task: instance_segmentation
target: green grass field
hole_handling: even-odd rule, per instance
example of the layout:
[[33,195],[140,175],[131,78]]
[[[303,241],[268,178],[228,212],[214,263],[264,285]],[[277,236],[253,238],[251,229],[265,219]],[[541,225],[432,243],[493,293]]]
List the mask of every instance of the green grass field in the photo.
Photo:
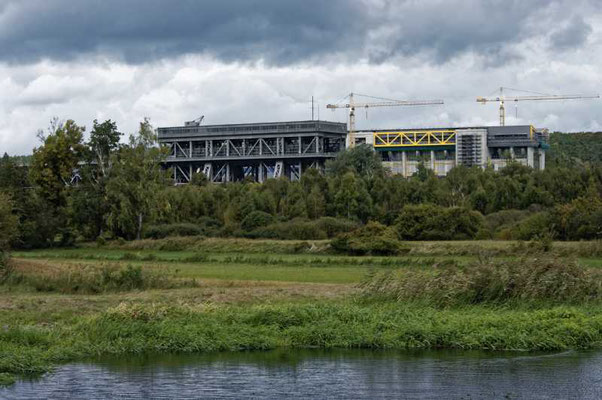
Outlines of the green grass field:
[[[412,288],[416,295],[408,301],[394,295],[384,299],[363,297],[360,282],[376,276],[375,289],[387,291],[391,286],[387,280],[378,281],[378,276],[408,271],[421,279],[442,268],[451,260],[465,268],[484,259],[518,263],[528,256],[533,264],[538,257],[552,259],[560,265],[557,276],[565,277],[562,265],[576,261],[576,270],[597,271],[602,265],[602,247],[599,242],[555,243],[547,254],[534,253],[529,244],[509,242],[414,242],[405,244],[409,250],[399,257],[358,257],[330,253],[327,242],[281,241],[225,239],[170,238],[165,240],[85,245],[71,249],[50,249],[14,252],[10,270],[3,275],[0,291],[0,382],[10,383],[15,377],[43,373],[57,363],[110,353],[181,352],[268,349],[286,347],[440,348],[506,350],[554,350],[598,347],[602,341],[602,305],[596,298],[583,302],[544,301],[529,302],[518,299],[506,303],[486,304],[449,303],[447,307],[421,300],[421,283],[403,282],[397,286]],[[436,278],[429,279],[431,300],[440,291]],[[455,286],[446,286],[448,294],[464,290],[461,281]],[[489,290],[496,290],[495,282],[490,282]]]
[[[396,257],[365,257],[330,254],[325,252],[310,253],[287,253],[285,247],[280,248],[281,253],[257,254],[255,247],[261,247],[262,241],[256,246],[252,243],[228,239],[217,240],[211,239],[213,245],[209,249],[172,251],[148,249],[131,249],[132,245],[115,248],[98,248],[86,246],[82,248],[41,250],[14,252],[13,256],[18,259],[43,260],[55,263],[94,263],[111,262],[131,264],[168,272],[186,278],[237,280],[280,281],[326,283],[359,283],[370,269],[390,268],[430,268],[434,263],[451,260],[464,264],[477,260],[479,256],[488,251],[495,251],[493,257],[509,259],[519,256],[512,253],[512,242],[442,242],[438,245],[431,242],[421,242],[411,243],[412,251],[407,255]],[[579,263],[586,267],[602,268],[602,256],[576,256]],[[565,244],[557,244],[563,252],[578,244]],[[232,247],[237,248],[232,253],[228,251],[228,242],[234,242]],[[245,243],[250,250],[244,253],[241,248]],[[449,248],[451,255],[444,254]],[[274,241],[269,241],[270,246],[274,246]]]

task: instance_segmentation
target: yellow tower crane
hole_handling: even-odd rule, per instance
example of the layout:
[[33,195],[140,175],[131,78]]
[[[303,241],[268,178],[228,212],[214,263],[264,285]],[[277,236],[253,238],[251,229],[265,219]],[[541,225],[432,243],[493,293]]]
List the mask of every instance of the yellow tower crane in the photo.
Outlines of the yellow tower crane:
[[484,105],[488,102],[499,102],[500,105],[499,110],[500,126],[505,126],[505,101],[514,101],[515,103],[519,101],[537,101],[560,100],[589,99],[601,98],[599,95],[540,95],[518,96],[505,96],[502,91],[509,88],[500,87],[500,95],[496,97],[477,97],[476,101]]
[[[349,102],[341,104],[329,104],[325,107],[332,110],[343,108],[349,109],[349,130],[348,134],[349,138],[349,147],[355,147],[355,112],[356,108],[363,108],[367,109],[373,107],[407,106],[439,105],[444,104],[443,100],[394,100],[365,95],[350,93],[348,96]],[[354,99],[354,95],[382,100],[386,100],[387,101],[373,102],[364,102],[356,103]]]

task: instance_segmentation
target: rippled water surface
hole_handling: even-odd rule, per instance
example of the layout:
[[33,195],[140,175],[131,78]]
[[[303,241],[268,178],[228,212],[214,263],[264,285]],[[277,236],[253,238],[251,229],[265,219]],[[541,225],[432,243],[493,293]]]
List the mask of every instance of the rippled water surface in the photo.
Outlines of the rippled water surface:
[[272,398],[469,398],[561,398],[602,399],[602,352],[571,352],[549,355],[530,355],[469,352],[423,352],[417,353],[373,351],[281,351],[185,356],[153,356],[123,359],[105,359],[60,366],[52,373],[35,380],[21,381],[11,387],[0,389],[0,399],[117,399]]

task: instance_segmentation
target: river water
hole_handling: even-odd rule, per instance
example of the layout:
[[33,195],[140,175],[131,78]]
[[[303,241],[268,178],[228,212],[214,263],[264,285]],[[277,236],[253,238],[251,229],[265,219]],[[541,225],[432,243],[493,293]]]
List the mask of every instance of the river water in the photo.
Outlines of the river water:
[[553,354],[486,353],[482,352],[442,352],[340,351],[303,350],[237,353],[222,353],[210,355],[169,355],[105,359],[59,366],[54,372],[34,380],[19,381],[14,385],[0,390],[0,399],[184,399],[209,398],[231,399],[246,398],[331,398],[335,399],[376,398],[431,398],[472,399],[507,398],[544,399],[553,398],[602,399],[602,352],[569,352]]

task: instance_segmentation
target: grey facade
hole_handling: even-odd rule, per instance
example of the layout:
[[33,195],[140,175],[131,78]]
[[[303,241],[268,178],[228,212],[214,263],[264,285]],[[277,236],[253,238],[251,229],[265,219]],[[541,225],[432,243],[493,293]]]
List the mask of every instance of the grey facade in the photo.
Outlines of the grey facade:
[[489,166],[497,170],[506,166],[510,159],[539,170],[545,168],[545,150],[548,146],[548,133],[546,129],[536,129],[530,125],[521,126],[465,127],[377,130],[355,132],[356,143],[367,143],[382,155],[383,164],[394,173],[409,177],[416,172],[420,164],[431,169],[439,176],[445,176],[455,165],[479,166],[484,168]]
[[344,148],[347,131],[346,124],[323,121],[292,121],[286,122],[215,125],[187,124],[183,126],[158,128],[158,140],[161,145],[168,147],[170,153],[166,161],[166,167],[172,169],[175,183],[189,183],[194,174],[202,173],[213,182],[226,182],[252,179],[258,182],[262,182],[269,178],[285,176],[293,180],[299,179],[304,170],[311,167],[322,169],[326,160],[333,157]]

